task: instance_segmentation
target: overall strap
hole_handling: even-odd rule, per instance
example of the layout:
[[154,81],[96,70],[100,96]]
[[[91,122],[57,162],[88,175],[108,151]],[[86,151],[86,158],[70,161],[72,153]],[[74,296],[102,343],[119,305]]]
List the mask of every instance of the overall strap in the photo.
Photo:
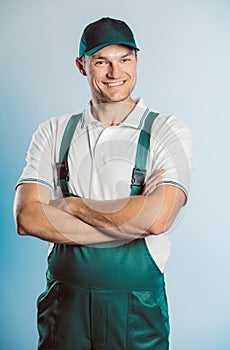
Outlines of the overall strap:
[[73,115],[69,120],[66,127],[62,138],[59,155],[59,162],[56,163],[58,179],[58,185],[60,185],[62,192],[64,197],[73,196],[75,195],[69,192],[69,174],[68,161],[68,157],[70,146],[73,136],[74,133],[78,123],[82,115],[83,114],[79,114],[77,115]]
[[131,184],[131,190],[130,195],[132,196],[141,194],[145,180],[146,172],[146,165],[149,148],[150,142],[151,131],[153,123],[156,118],[159,114],[154,112],[149,112],[146,118],[145,119],[143,128],[142,128],[139,136],[136,154],[135,165],[133,169]]

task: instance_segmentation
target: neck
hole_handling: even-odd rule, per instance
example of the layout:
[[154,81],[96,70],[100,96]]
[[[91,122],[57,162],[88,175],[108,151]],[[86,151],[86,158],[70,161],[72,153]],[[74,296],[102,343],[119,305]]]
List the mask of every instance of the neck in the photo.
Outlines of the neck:
[[95,104],[92,100],[91,103],[91,111],[94,118],[101,122],[105,127],[118,125],[123,121],[124,121],[134,108],[136,104],[134,100],[130,100],[129,102],[123,102],[125,101],[119,102],[107,103]]

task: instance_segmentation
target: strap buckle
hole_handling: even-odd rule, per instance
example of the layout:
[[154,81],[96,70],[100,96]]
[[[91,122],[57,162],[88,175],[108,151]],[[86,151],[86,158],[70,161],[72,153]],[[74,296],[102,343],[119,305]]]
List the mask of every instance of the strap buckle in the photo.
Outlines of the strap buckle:
[[133,168],[131,183],[131,187],[134,186],[144,187],[143,186],[145,181],[146,173],[146,169],[137,168]]
[[67,161],[63,161],[61,162],[57,162],[56,164],[58,180],[58,185],[60,185],[60,180],[70,181],[69,180],[69,172],[68,163]]

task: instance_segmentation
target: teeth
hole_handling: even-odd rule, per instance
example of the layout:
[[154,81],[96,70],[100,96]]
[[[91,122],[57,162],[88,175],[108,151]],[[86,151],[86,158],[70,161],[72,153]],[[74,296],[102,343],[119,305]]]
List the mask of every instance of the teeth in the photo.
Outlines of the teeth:
[[122,82],[124,81],[119,81],[121,82],[107,83],[107,85],[112,87],[113,86],[118,86],[124,83]]

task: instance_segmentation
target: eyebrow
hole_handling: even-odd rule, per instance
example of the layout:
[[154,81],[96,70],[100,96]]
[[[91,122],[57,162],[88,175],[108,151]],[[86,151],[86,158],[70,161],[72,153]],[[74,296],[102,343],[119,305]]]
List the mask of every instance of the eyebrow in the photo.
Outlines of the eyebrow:
[[[95,54],[93,55],[92,56],[93,60],[102,59],[106,59],[107,61],[108,57],[96,54]],[[133,54],[133,51],[130,49],[127,53],[121,56],[120,58],[124,58]]]

